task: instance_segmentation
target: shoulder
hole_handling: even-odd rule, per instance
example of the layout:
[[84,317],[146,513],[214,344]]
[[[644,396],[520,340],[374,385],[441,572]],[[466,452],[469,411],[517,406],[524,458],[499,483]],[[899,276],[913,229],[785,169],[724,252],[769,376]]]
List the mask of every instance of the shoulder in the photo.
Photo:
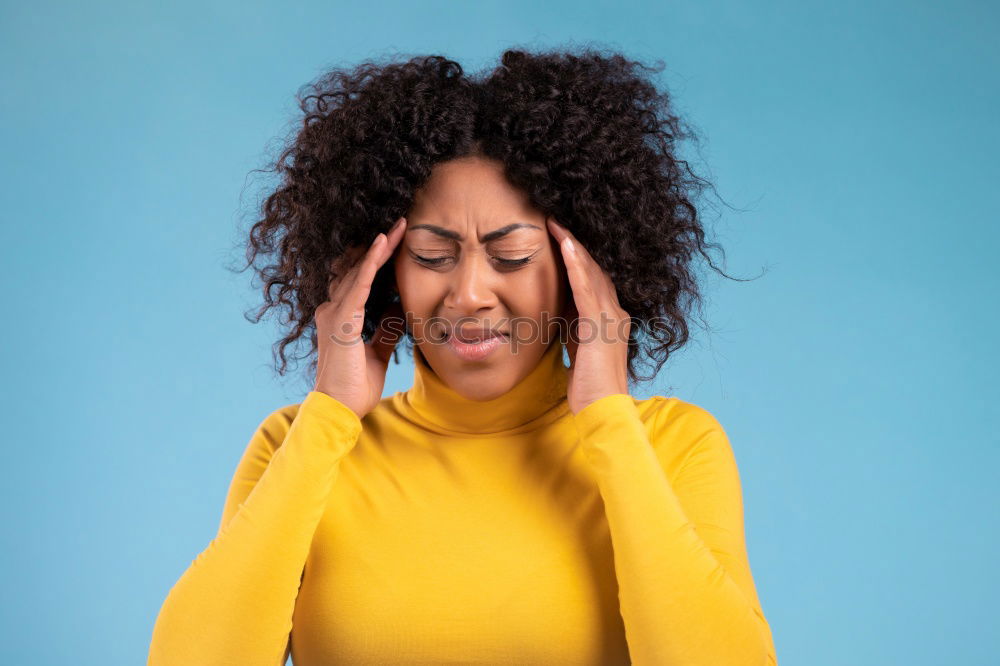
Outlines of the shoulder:
[[638,418],[651,437],[656,437],[655,446],[678,444],[678,440],[687,440],[697,438],[710,431],[721,431],[722,427],[718,420],[705,408],[679,398],[656,395],[643,400],[627,394],[613,394],[590,403],[575,415],[583,430],[593,430],[610,421],[617,423]]
[[[314,425],[319,423],[325,426],[335,423],[346,432],[360,431],[358,420],[348,408],[331,397],[320,392],[310,391],[301,402],[284,405],[273,410],[258,424],[254,436],[261,444],[272,451],[278,448],[285,439],[296,419],[305,420]],[[383,399],[375,410],[360,420],[364,427],[382,415],[385,410],[386,399]]]
[[263,420],[260,424],[259,428],[266,431],[287,431],[290,427],[301,407],[301,403],[292,403],[277,408],[270,412]]
[[301,402],[284,405],[272,410],[258,423],[251,440],[249,449],[268,457],[276,451],[284,440],[299,410]]
[[667,430],[676,435],[700,435],[709,430],[723,430],[722,426],[718,419],[707,409],[696,404],[676,397],[666,397],[657,395],[643,400],[634,399],[637,408],[644,423],[649,427],[660,431]]
[[733,454],[726,431],[721,423],[712,412],[701,406],[676,397],[666,397],[657,395],[644,400],[636,400],[636,407],[649,435],[650,441],[665,468],[677,472],[692,460],[707,455],[724,459],[732,459]]

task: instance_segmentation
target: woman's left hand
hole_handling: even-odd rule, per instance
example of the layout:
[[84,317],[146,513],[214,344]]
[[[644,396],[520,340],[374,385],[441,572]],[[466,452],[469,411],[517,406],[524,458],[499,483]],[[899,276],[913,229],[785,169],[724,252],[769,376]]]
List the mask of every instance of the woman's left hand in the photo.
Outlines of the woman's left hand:
[[627,357],[631,318],[620,306],[613,281],[569,230],[549,218],[546,225],[559,243],[571,287],[573,307],[569,308],[570,333],[567,349],[571,365],[568,371],[568,403],[574,415],[589,404],[607,395],[628,393],[627,372]]

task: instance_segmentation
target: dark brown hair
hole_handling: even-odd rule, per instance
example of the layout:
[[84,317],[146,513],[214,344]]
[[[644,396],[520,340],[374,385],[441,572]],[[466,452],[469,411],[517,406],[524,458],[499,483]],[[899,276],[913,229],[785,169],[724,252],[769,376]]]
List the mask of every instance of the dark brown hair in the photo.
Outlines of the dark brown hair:
[[[698,137],[677,115],[670,95],[647,76],[662,69],[586,47],[580,51],[504,51],[496,68],[479,75],[467,75],[459,63],[439,55],[423,55],[404,61],[373,61],[329,71],[296,96],[303,115],[301,124],[268,170],[280,174],[281,184],[263,200],[259,217],[250,229],[243,270],[253,266],[263,285],[264,303],[250,320],[256,322],[271,308],[283,308],[287,332],[274,349],[280,375],[288,366],[285,348],[309,334],[310,373],[315,373],[317,341],[312,315],[326,298],[333,260],[351,246],[365,246],[409,210],[416,190],[427,181],[436,163],[475,153],[504,163],[507,180],[527,193],[535,206],[567,226],[615,281],[620,304],[633,320],[628,359],[630,381],[652,380],[670,354],[688,342],[690,315],[701,299],[693,264],[697,254],[724,276],[705,251],[719,245],[707,242],[695,199],[712,183],[697,175],[678,153],[679,141]],[[363,337],[367,341],[389,308],[399,308],[391,261],[380,270],[368,300]],[[643,351],[654,367],[650,375],[639,375],[636,362]],[[272,263],[258,266],[261,257],[273,257]]]

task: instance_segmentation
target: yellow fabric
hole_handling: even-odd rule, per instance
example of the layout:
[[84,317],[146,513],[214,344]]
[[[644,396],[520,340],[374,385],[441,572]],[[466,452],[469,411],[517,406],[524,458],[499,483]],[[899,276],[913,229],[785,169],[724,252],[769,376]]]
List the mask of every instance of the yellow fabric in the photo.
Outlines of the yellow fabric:
[[735,459],[723,427],[707,410],[674,397],[639,400],[625,394],[608,395],[573,415],[568,406],[562,347],[556,342],[527,377],[505,395],[488,402],[469,401],[443,384],[418,353],[413,388],[385,398],[362,420],[327,393],[309,392],[301,404],[282,407],[265,418],[252,436],[233,477],[217,535],[169,591],[152,631],[149,666],[280,665],[288,646],[295,666],[346,664],[692,665],[721,666],[777,664],[771,631],[760,606],[745,548],[741,488]]

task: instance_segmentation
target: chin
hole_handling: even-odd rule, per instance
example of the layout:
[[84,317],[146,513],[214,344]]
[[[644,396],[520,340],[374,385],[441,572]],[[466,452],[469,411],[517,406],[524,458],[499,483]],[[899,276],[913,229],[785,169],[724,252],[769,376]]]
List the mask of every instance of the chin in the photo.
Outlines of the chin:
[[465,363],[451,359],[448,365],[448,375],[443,377],[447,384],[458,393],[471,400],[484,401],[498,397],[506,392],[513,386],[516,370],[509,361],[503,362],[496,360],[486,363]]
[[448,349],[440,348],[437,358],[429,360],[436,373],[448,386],[467,399],[478,401],[487,401],[505,394],[516,382],[518,371],[517,364],[512,362],[511,353],[497,354],[487,362],[467,362],[457,358]]

